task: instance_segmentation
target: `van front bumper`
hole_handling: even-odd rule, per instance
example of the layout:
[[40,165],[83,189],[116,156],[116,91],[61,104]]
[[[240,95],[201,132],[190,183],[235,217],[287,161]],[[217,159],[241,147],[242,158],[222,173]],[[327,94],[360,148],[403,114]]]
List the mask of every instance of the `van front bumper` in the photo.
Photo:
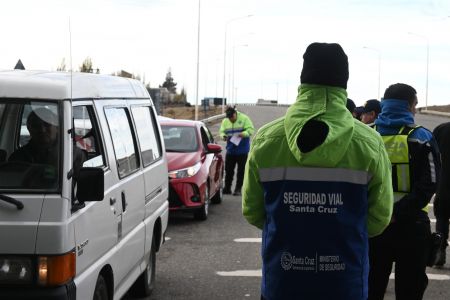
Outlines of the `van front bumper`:
[[36,299],[57,300],[76,300],[76,288],[75,283],[72,281],[65,285],[57,287],[45,288],[36,287],[14,286],[0,286],[0,299],[28,300]]

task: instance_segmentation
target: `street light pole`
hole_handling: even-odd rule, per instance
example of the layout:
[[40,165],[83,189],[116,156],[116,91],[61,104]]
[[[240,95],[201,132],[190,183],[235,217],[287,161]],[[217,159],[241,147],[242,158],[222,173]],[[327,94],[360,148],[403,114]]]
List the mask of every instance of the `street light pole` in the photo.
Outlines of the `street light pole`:
[[232,87],[232,93],[233,93],[231,101],[235,104],[237,103],[237,97],[235,93],[235,48],[238,47],[246,47],[249,45],[245,44],[241,44],[243,45],[233,45],[232,56],[232,83],[231,81]]
[[224,61],[223,74],[223,89],[222,108],[222,114],[224,113],[225,109],[225,93],[226,73],[226,61],[227,41],[227,32],[228,26],[231,22],[245,18],[251,17],[253,15],[246,15],[248,16],[244,16],[235,18],[229,20],[225,23],[225,27],[224,46],[224,56],[223,63]]
[[198,118],[198,108],[199,88],[199,67],[200,47],[200,32],[201,8],[200,3],[201,5],[201,1],[199,0],[198,3],[198,32],[197,51],[197,65],[196,84],[196,93],[195,112],[195,119],[197,122]]
[[411,32],[407,32],[411,35],[412,35],[425,39],[426,43],[426,77],[425,96],[425,110],[428,110],[428,89],[429,71],[429,39],[425,36],[415,33]]
[[380,90],[381,72],[381,51],[378,49],[364,46],[363,48],[369,50],[371,50],[377,52],[378,56],[378,96],[378,100],[381,100],[380,95]]

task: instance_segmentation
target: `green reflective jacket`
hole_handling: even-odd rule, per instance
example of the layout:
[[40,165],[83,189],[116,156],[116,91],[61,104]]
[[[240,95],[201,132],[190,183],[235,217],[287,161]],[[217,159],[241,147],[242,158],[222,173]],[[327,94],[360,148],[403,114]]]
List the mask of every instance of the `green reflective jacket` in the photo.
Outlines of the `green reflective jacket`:
[[[261,169],[302,167],[340,168],[367,172],[371,176],[368,185],[368,201],[367,230],[370,237],[381,234],[390,222],[393,206],[393,195],[391,177],[391,165],[382,140],[379,134],[371,128],[353,118],[346,108],[347,94],[343,88],[306,84],[301,84],[297,100],[288,110],[285,116],[266,125],[259,130],[253,141],[245,170],[242,210],[248,222],[262,229],[266,219],[266,213],[264,203],[264,189],[259,177]],[[324,143],[307,153],[302,153],[297,146],[297,137],[307,121],[313,118],[326,123],[330,129]]]

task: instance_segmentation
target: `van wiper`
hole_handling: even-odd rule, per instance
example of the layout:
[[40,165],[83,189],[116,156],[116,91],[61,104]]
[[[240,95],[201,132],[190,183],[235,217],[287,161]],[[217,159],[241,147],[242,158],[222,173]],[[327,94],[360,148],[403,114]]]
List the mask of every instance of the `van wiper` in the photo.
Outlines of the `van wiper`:
[[1,194],[0,195],[0,200],[2,200],[8,203],[15,205],[18,208],[16,209],[22,210],[24,207],[23,203],[18,200],[15,199],[11,197]]

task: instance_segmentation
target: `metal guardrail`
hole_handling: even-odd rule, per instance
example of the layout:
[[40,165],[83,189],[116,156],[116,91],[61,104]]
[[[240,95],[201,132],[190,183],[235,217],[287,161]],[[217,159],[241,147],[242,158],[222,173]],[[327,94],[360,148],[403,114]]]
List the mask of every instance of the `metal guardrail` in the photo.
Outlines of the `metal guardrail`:
[[422,109],[420,112],[420,114],[424,114],[433,115],[439,116],[450,117],[450,113],[437,111],[430,110],[426,110]]
[[223,119],[226,115],[227,114],[219,114],[221,115],[216,115],[205,119],[199,120],[204,123],[209,123],[213,121],[215,121],[219,119]]

